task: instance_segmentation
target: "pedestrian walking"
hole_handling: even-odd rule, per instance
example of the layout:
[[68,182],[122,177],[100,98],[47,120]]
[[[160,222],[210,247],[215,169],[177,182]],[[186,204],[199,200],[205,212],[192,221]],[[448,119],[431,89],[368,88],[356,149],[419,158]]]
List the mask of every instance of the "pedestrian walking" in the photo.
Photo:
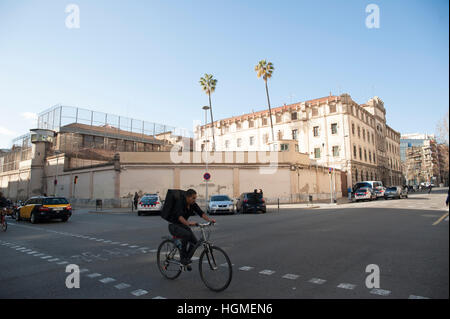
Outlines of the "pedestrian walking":
[[136,211],[137,209],[137,205],[139,200],[139,196],[137,192],[135,192],[134,199],[134,207]]
[[429,188],[428,194],[430,194],[432,189],[432,185],[430,183]]

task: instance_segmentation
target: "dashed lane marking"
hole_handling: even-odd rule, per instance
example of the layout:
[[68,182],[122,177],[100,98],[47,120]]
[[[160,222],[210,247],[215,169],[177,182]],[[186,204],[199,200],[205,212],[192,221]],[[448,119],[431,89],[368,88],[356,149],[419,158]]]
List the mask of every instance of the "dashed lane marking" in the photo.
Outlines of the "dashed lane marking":
[[300,275],[291,274],[287,274],[281,277],[283,278],[292,280],[296,280],[299,276]]
[[141,289],[137,289],[139,290],[136,290],[130,293],[133,294],[135,296],[140,296],[144,295],[148,293],[148,291]]
[[95,273],[87,275],[87,277],[91,278],[95,278],[100,276],[102,275],[98,273]]
[[52,262],[60,260],[59,258],[55,258],[47,260],[48,262]]
[[336,287],[344,289],[353,290],[356,286],[357,285],[346,283],[342,283],[340,284]]
[[153,298],[151,299],[167,299],[167,298],[160,296],[158,296]]
[[41,257],[41,259],[48,259],[53,257],[51,256],[45,256]]
[[326,280],[318,278],[313,278],[309,280],[310,283],[319,284],[320,284],[320,285],[325,283],[326,281]]
[[106,284],[107,283],[113,282],[117,280],[116,279],[108,277],[106,278],[104,278],[100,280],[99,281]]
[[63,261],[56,264],[61,265],[68,264],[68,262],[67,261]]
[[130,285],[125,283],[120,283],[122,284],[115,285],[115,289],[116,288],[120,290],[123,289],[130,287]]
[[431,298],[421,296],[411,295],[410,295],[408,299],[429,299]]
[[254,267],[246,266],[242,266],[244,267],[240,267],[239,270],[244,271],[249,271],[253,269],[254,269]]
[[265,275],[271,275],[275,273],[275,271],[271,270],[266,270],[268,269],[261,271],[258,273]]
[[372,294],[380,295],[382,296],[386,296],[390,295],[391,291],[387,290],[379,289],[373,289],[369,292]]

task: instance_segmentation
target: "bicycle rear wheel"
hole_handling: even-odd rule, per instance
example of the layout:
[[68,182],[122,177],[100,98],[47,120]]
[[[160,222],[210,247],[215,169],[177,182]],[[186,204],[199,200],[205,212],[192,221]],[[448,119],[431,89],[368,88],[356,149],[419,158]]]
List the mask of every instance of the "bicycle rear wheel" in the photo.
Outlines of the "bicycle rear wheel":
[[210,249],[205,249],[201,254],[199,260],[199,270],[201,278],[205,285],[210,289],[214,291],[219,292],[225,290],[229,285],[232,279],[232,265],[230,260],[228,256],[220,247],[210,246]]
[[162,275],[167,278],[172,280],[177,278],[181,273],[181,268],[179,264],[179,259],[180,253],[174,242],[170,239],[165,240],[159,245],[157,253],[157,261],[158,267]]

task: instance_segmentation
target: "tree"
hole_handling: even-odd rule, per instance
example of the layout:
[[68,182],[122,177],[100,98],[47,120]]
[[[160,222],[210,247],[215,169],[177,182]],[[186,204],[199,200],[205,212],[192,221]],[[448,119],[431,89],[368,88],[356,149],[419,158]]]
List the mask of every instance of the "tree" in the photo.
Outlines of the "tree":
[[[209,74],[205,74],[205,76],[200,78],[199,82],[204,92],[208,95],[209,101],[210,112],[211,120],[211,124],[213,136],[213,151],[215,151],[215,144],[214,127],[213,122],[214,124],[213,117],[212,107],[211,100],[211,95],[215,90],[217,82],[217,80],[213,78],[213,75]],[[205,129],[206,131],[206,126]]]
[[257,72],[257,76],[258,78],[262,77],[265,83],[266,92],[268,104],[271,129],[272,137],[272,142],[275,141],[274,136],[271,108],[269,95],[268,91],[268,87],[267,80],[271,77],[274,70],[273,64],[270,62],[267,63],[266,60],[262,60],[258,62],[258,63],[255,67],[255,71]]
[[443,143],[447,145],[449,144],[449,111],[447,111],[447,112],[438,122],[436,127],[436,131],[438,139],[441,143]]

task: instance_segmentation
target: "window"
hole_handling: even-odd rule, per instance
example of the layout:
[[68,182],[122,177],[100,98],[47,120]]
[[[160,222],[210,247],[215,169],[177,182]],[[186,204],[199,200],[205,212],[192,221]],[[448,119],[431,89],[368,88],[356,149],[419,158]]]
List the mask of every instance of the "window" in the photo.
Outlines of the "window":
[[336,111],[336,106],[334,103],[333,105],[329,105],[330,111],[330,113],[335,113]]
[[333,154],[334,157],[338,157],[339,155],[339,146],[333,146],[332,150]]
[[360,132],[361,134],[360,129],[359,125],[357,129],[358,131],[358,135],[359,139],[361,136]]
[[318,116],[319,115],[318,112],[318,108],[317,107],[313,107],[312,110],[312,116]]
[[249,145],[254,145],[254,136],[250,136],[249,141]]
[[361,161],[362,159],[362,149],[363,148],[359,147],[359,157]]
[[365,148],[364,150],[364,158],[366,162],[367,160],[367,152]]
[[355,126],[353,122],[352,125],[352,135],[355,135]]
[[315,126],[314,128],[313,126],[313,134],[315,137],[319,136],[319,126]]
[[367,135],[368,141],[370,144],[370,133],[368,131]]
[[253,128],[254,126],[254,121],[253,120],[249,120],[249,128]]
[[374,135],[372,132],[372,142],[375,146],[375,142]]
[[282,120],[282,115],[281,114],[277,114],[276,117],[276,123],[280,123]]
[[320,158],[320,148],[315,148],[314,151],[315,158]]
[[225,142],[225,148],[228,149],[229,147],[230,142],[231,141],[227,140]]
[[297,116],[299,116],[297,114],[299,113],[296,112],[292,112],[291,115],[291,120],[297,120]]
[[242,140],[243,139],[239,138],[237,140],[237,147],[241,147]]
[[292,130],[292,138],[293,140],[297,140],[298,135],[298,131],[299,130],[296,129]]
[[[373,160],[375,164],[376,162],[376,157],[374,152],[373,156]],[[375,179],[376,179],[376,178],[375,177]]]
[[331,123],[331,133],[333,134],[337,134],[337,123],[333,123],[332,125]]
[[280,150],[283,151],[288,151],[289,149],[288,144],[281,144],[280,146]]
[[358,157],[357,156],[357,149],[355,145],[353,145],[353,150],[354,158]]
[[236,124],[236,128],[237,130],[241,129],[241,122],[237,122]]
[[372,162],[371,150],[370,152],[369,150],[369,162]]
[[364,128],[363,130],[363,140],[367,139],[366,138],[366,132]]
[[267,117],[264,117],[262,120],[262,125],[268,125],[268,121]]
[[299,145],[297,144],[295,144],[295,151],[298,152],[299,152]]

